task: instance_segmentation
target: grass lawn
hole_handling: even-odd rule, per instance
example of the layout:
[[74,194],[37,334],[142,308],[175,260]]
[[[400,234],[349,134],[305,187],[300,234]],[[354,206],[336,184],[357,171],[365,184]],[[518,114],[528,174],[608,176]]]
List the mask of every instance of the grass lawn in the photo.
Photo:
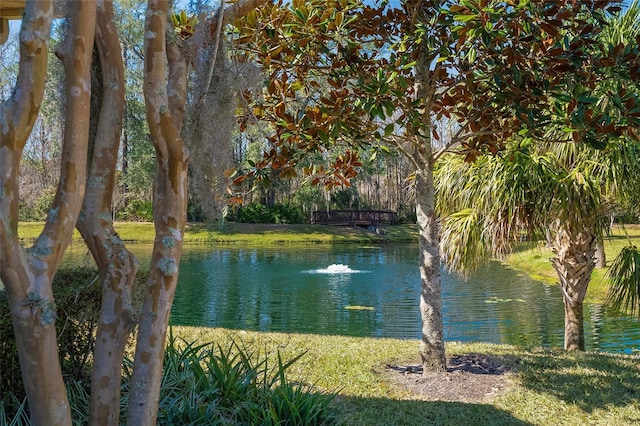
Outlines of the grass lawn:
[[[276,224],[242,224],[231,222],[226,222],[222,224],[191,223],[187,225],[184,239],[185,243],[198,243],[211,242],[227,244],[305,244],[328,243],[374,243],[397,242],[417,242],[417,225],[407,225],[387,226],[383,228],[383,234],[378,234],[359,227],[343,227],[305,224],[282,225]],[[121,238],[125,241],[144,243],[153,242],[155,236],[153,224],[148,222],[116,222],[114,225]],[[36,239],[43,228],[44,222],[20,222],[19,227],[19,235],[22,240],[29,241]],[[75,231],[74,240],[81,241],[79,232]]]
[[508,373],[508,389],[498,396],[480,403],[444,401],[425,401],[410,392],[392,384],[378,373],[388,364],[401,363],[418,364],[418,340],[383,339],[293,334],[265,333],[203,328],[174,327],[174,333],[188,341],[215,342],[225,348],[230,340],[241,341],[250,348],[272,354],[279,350],[285,360],[304,352],[304,356],[288,369],[290,378],[315,385],[319,390],[338,393],[336,408],[339,424],[352,425],[627,425],[640,424],[640,357],[595,353],[567,354],[559,350],[547,350],[500,345],[448,343],[447,355],[470,353],[490,354],[515,368],[515,373]]

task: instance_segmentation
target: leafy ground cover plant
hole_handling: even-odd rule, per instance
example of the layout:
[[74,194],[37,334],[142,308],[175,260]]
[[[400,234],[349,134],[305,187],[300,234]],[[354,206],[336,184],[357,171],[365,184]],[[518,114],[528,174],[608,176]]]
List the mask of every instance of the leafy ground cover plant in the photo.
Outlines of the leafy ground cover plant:
[[[289,381],[286,376],[287,369],[301,358],[303,353],[285,361],[278,351],[275,361],[267,354],[232,340],[228,347],[211,343],[200,344],[195,341],[189,342],[170,333],[167,346],[158,420],[159,424],[172,425],[249,424],[272,425],[318,425],[331,424],[331,405],[335,394],[315,391],[311,385]],[[125,387],[130,382],[125,375]]]
[[[199,425],[329,425],[335,422],[332,403],[336,394],[317,391],[312,385],[291,381],[287,377],[287,369],[301,358],[303,353],[285,361],[279,352],[273,356],[232,340],[228,347],[211,343],[200,343],[179,338],[170,333],[167,344],[159,408],[158,425]],[[74,426],[88,423],[90,406],[89,383],[71,380],[67,385]],[[0,402],[0,426],[18,426],[30,424],[25,400],[21,402],[10,394],[14,407],[11,415],[5,411],[5,405]],[[131,387],[131,369],[134,362],[129,358],[125,364],[122,394],[122,408],[126,408]],[[124,416],[119,423],[126,424]]]

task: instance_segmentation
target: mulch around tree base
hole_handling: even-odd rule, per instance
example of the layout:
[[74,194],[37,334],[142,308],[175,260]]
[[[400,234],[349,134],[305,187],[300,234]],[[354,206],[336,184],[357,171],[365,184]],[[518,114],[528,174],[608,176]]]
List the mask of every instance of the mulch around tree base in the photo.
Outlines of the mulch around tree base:
[[483,354],[466,354],[450,356],[447,361],[447,372],[423,374],[422,365],[387,365],[385,369],[380,372],[387,381],[408,391],[417,399],[431,401],[480,402],[486,402],[505,392],[511,384],[510,377],[514,369],[510,362],[501,358]]

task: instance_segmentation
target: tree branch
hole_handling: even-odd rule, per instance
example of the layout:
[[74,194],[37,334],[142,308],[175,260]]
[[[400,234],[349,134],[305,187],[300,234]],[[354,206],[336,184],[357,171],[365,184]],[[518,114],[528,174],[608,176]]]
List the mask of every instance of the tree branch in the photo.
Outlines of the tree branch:
[[240,18],[246,15],[253,10],[261,6],[270,0],[240,0],[235,3],[229,7],[225,9],[223,16],[223,25],[230,23],[234,19]]
[[57,267],[61,261],[64,250],[71,240],[82,204],[85,190],[87,154],[89,133],[91,82],[90,71],[94,44],[96,5],[95,0],[85,0],[74,3],[74,16],[68,38],[61,52],[66,74],[66,93],[65,128],[61,161],[61,170],[58,188],[43,231],[36,243],[46,247],[51,256],[48,261],[49,265]]

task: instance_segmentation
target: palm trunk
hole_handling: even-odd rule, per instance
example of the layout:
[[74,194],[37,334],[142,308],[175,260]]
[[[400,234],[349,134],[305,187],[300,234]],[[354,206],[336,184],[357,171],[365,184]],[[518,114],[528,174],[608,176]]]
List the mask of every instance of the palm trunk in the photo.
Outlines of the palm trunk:
[[565,318],[564,347],[565,351],[585,351],[583,314],[583,301],[579,301],[571,302],[564,298]]
[[564,349],[568,351],[585,350],[583,318],[583,303],[595,264],[595,258],[597,238],[591,230],[583,229],[580,233],[558,227],[555,231],[554,237],[550,243],[552,250],[556,256],[550,259],[552,264],[558,275],[565,307],[565,328]]
[[422,324],[422,335],[420,347],[420,353],[424,372],[445,371],[446,367],[442,312],[440,259],[439,250],[439,230],[435,208],[433,173],[431,166],[426,166],[416,173],[416,204],[417,220],[419,228],[420,274],[421,278],[420,309]]

